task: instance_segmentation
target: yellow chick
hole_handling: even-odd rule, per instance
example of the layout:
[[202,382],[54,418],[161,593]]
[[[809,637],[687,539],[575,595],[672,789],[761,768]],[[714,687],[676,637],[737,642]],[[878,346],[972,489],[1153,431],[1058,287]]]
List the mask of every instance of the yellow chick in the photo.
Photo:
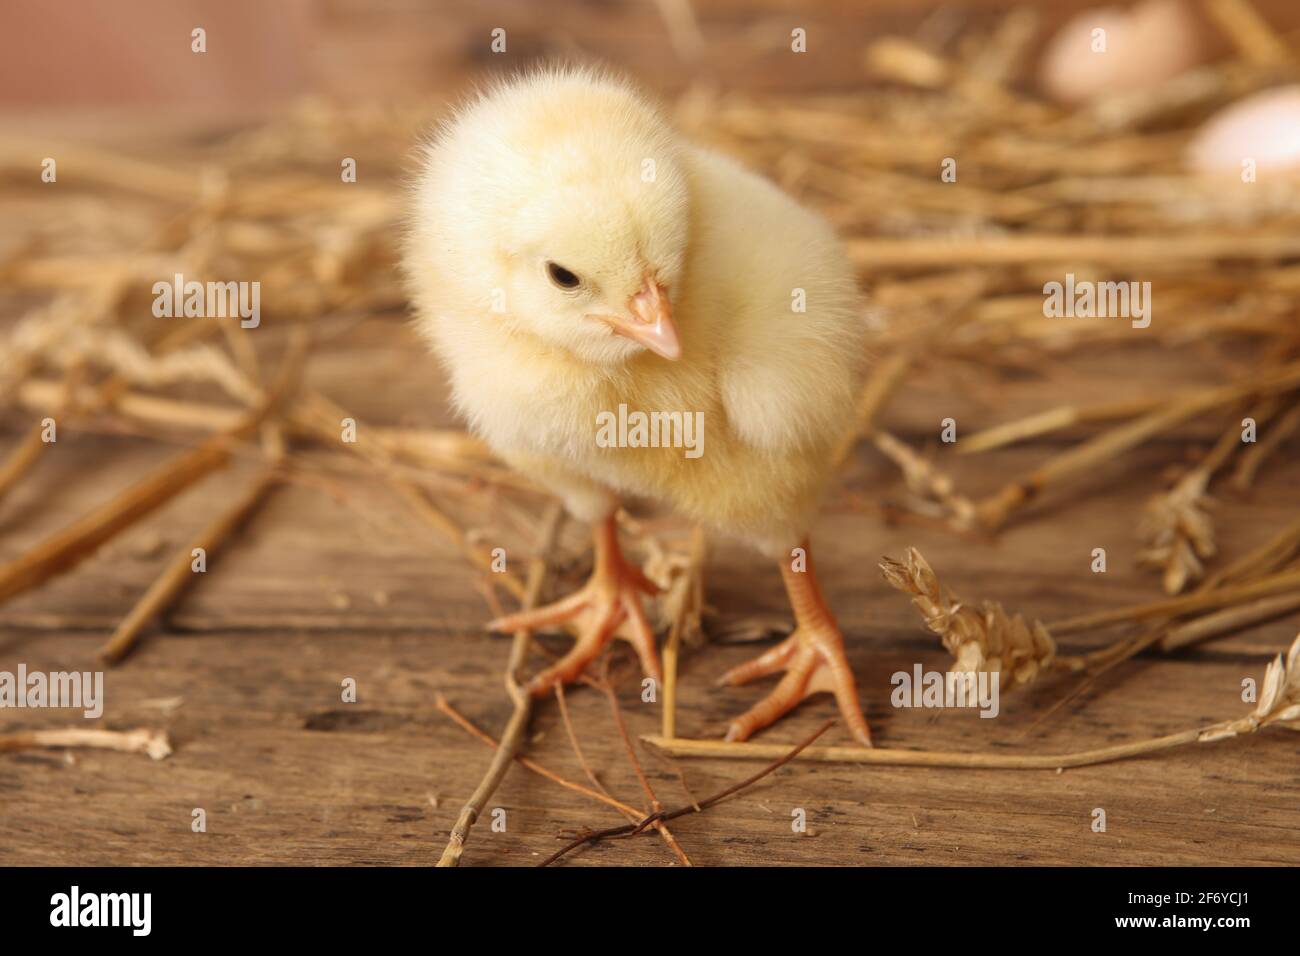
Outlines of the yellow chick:
[[871,744],[838,628],[817,584],[806,535],[828,480],[832,448],[848,417],[864,371],[865,322],[853,270],[830,225],[767,182],[718,153],[687,142],[625,81],[588,69],[548,69],[491,87],[448,121],[425,150],[402,258],[420,327],[449,372],[456,408],[506,462],[560,496],[570,513],[594,526],[594,571],[584,588],[550,606],[497,619],[489,626],[504,631],[575,621],[580,637],[569,653],[530,682],[537,694],[576,677],[614,635],[632,642],[648,675],[660,675],[653,634],[640,600],[655,588],[620,552],[614,516],[622,495],[652,499],[719,531],[739,536],[779,563],[798,626],[786,641],[722,678],[733,685],[784,671],[774,691],[728,726],[727,739],[743,740],[816,691],[831,691],[858,742]]

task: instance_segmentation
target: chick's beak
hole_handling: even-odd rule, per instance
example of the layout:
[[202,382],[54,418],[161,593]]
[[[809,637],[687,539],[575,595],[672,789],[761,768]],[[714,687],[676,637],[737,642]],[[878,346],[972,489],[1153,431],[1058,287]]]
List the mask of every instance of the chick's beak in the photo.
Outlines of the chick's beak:
[[672,314],[672,306],[662,285],[647,275],[642,288],[630,298],[627,307],[632,317],[610,317],[606,320],[615,332],[641,344],[655,353],[669,360],[676,360],[681,357],[682,352]]

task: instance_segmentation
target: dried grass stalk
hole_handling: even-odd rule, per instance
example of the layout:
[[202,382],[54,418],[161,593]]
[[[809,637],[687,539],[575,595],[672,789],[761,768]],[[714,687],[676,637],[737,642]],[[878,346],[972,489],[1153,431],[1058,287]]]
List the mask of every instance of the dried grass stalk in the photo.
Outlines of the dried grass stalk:
[[1031,501],[1049,486],[1089,471],[1120,454],[1131,450],[1155,435],[1205,412],[1254,396],[1287,391],[1300,385],[1300,363],[1293,362],[1273,372],[1228,385],[1208,389],[1175,400],[1136,419],[1119,426],[1052,458],[1024,478],[1011,482],[1000,491],[981,501],[977,507],[980,521],[991,530],[1001,527],[1011,514]]
[[255,408],[248,412],[234,429],[212,436],[197,448],[177,457],[96,509],[55,534],[24,555],[0,567],[0,603],[75,567],[118,533],[163,505],[185,489],[229,461],[234,444],[255,434],[264,422],[279,414],[286,398],[296,387],[308,347],[308,339],[305,333],[295,329],[288,352],[271,390],[260,397]]
[[1137,559],[1140,565],[1161,569],[1164,590],[1169,594],[1180,593],[1191,583],[1201,578],[1204,572],[1203,560],[1212,557],[1217,551],[1213,522],[1208,509],[1214,504],[1206,494],[1211,473],[1199,466],[1179,480],[1171,490],[1154,496],[1147,504],[1138,526],[1138,535],[1148,543],[1138,552]]
[[[452,519],[433,503],[423,489],[408,481],[394,478],[391,483],[402,495],[417,514],[449,540],[481,571],[493,571],[493,561],[489,553],[473,544],[464,530]],[[499,583],[516,598],[523,600],[527,592],[526,584],[511,571],[505,570],[492,573],[491,577],[494,582]]]
[[1300,430],[1300,394],[1293,394],[1288,398],[1293,404],[1291,409],[1269,427],[1262,438],[1242,452],[1230,482],[1234,490],[1243,493],[1247,491],[1253,486],[1256,475],[1261,466],[1293,436]]
[[958,454],[975,454],[992,450],[1081,424],[1128,419],[1147,412],[1165,403],[1165,398],[1132,399],[1131,400],[1089,407],[1063,406],[1036,413],[1025,418],[995,426],[965,437],[953,449]]
[[861,267],[868,270],[892,268],[949,267],[961,265],[1015,265],[1062,262],[1082,262],[1127,268],[1137,265],[1210,260],[1268,260],[1300,256],[1300,236],[1280,232],[1271,234],[1257,232],[1245,235],[1217,234],[1152,236],[1087,236],[1042,234],[925,238],[863,238],[848,240],[850,256]]
[[[1203,561],[1214,556],[1217,551],[1213,521],[1209,512],[1214,503],[1207,493],[1211,480],[1242,445],[1240,427],[1234,422],[1224,432],[1209,453],[1168,491],[1154,496],[1148,502],[1138,525],[1138,534],[1147,544],[1138,554],[1139,564],[1163,570],[1163,585],[1167,594],[1181,593],[1188,584],[1201,578],[1204,573]],[[1266,421],[1275,413],[1280,401],[1272,396],[1253,410],[1252,415],[1258,422]]]
[[[662,652],[664,679],[662,709],[662,732],[665,737],[675,737],[678,661],[682,642],[698,642],[702,636],[701,619],[703,611],[703,568],[705,557],[705,538],[703,530],[698,526],[692,529],[689,552],[682,566],[675,569],[659,599],[669,623],[669,633]],[[647,576],[662,586],[663,582],[655,575],[658,570],[649,561],[645,568]]]
[[265,500],[269,491],[278,480],[277,466],[273,464],[264,469],[233,505],[221,514],[195,539],[175,555],[160,575],[117,627],[111,637],[99,650],[98,657],[107,663],[117,663],[130,651],[147,623],[170,606],[195,577],[192,567],[192,551],[200,548],[210,557],[231,534],[246,522]]
[[30,428],[16,446],[0,465],[0,498],[1,500],[35,463],[46,446],[43,437],[43,429],[39,424]]
[[[1248,716],[1145,740],[1089,750],[1057,754],[1019,754],[999,752],[947,752],[878,748],[842,747],[809,747],[800,754],[804,759],[858,764],[983,769],[1049,770],[1099,764],[1153,753],[1186,745],[1211,743],[1256,732],[1271,726],[1300,731],[1300,634],[1290,647],[1267,665],[1256,707]],[[641,739],[671,756],[749,759],[766,759],[780,754],[787,745],[749,742],[733,742],[647,736]]]
[[1279,571],[1290,561],[1300,553],[1300,518],[1297,518],[1259,546],[1231,562],[1209,576],[1197,590],[1202,592],[1216,589],[1225,585],[1246,583],[1254,577]]
[[1247,0],[1204,0],[1202,6],[1238,49],[1244,58],[1255,63],[1267,66],[1294,63],[1294,55]]
[[[514,634],[504,678],[505,686],[513,704],[513,710],[487,772],[462,809],[436,867],[457,867],[473,825],[523,745],[523,737],[531,716],[533,699],[523,678],[523,671],[531,641],[531,633],[524,628]],[[546,559],[558,537],[564,515],[563,510],[553,502],[543,520],[539,535],[538,555],[530,561],[527,579],[521,595],[522,608],[526,610],[536,605],[548,571]]]
[[967,674],[983,672],[1000,674],[1000,684],[1009,690],[1030,683],[1044,671],[1061,666],[1052,636],[1039,620],[1028,622],[1020,615],[1008,615],[1000,604],[986,601],[978,609],[964,604],[943,590],[929,564],[915,548],[909,548],[902,563],[890,558],[883,559],[880,566],[886,581],[897,589],[913,596],[913,604],[921,613],[928,628],[942,639],[944,645],[955,658],[952,671]]
[[94,748],[146,754],[155,760],[162,760],[173,752],[165,732],[141,728],[128,731],[80,728],[24,731],[0,735],[0,752],[47,748]]
[[1050,626],[1050,632],[1057,637],[1107,626],[1144,620],[1181,616],[1197,612],[1235,606],[1255,599],[1300,589],[1300,568],[1283,571],[1219,587],[1199,589],[1193,593],[1150,603],[1088,613],[1053,622]]
[[232,437],[227,433],[210,438],[198,448],[176,458],[114,498],[43,542],[30,552],[0,567],[0,603],[73,568],[119,532],[158,508],[185,489],[229,460]]
[[1166,652],[1198,642],[1234,633],[1248,627],[1278,618],[1300,608],[1300,591],[1263,598],[1240,605],[1200,616],[1175,626],[1161,628],[1157,647]]
[[896,391],[912,367],[913,361],[910,355],[904,352],[898,352],[889,356],[872,370],[864,385],[856,406],[852,424],[842,437],[832,453],[832,459],[835,468],[840,467],[849,456],[861,436],[872,432],[876,416]]
[[1300,732],[1300,633],[1285,654],[1279,653],[1267,666],[1254,711],[1246,717],[1209,728],[1201,732],[1198,739],[1203,743],[1249,733],[1273,725]]
[[[513,760],[528,770],[554,782],[560,786],[610,806],[626,816],[637,813],[636,808],[622,802],[604,792],[567,779],[534,760],[515,752]],[[454,707],[442,694],[437,693],[434,700],[435,708],[446,715],[459,727],[470,735],[495,751],[501,747],[500,742],[474,724]]]
[[921,501],[934,502],[941,508],[953,528],[959,530],[969,530],[976,525],[977,508],[970,499],[958,493],[952,479],[914,451],[911,447],[886,431],[874,431],[871,437],[877,448],[901,469],[907,489]]

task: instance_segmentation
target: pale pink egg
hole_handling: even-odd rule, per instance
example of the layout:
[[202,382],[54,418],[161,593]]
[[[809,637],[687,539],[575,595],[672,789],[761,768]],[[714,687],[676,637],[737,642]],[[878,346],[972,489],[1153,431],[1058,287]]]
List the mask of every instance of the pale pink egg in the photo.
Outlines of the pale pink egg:
[[1103,8],[1082,12],[1063,25],[1048,44],[1039,68],[1040,83],[1050,96],[1064,103],[1083,103],[1112,94],[1132,92],[1159,86],[1201,62],[1203,50],[1197,21],[1181,0],[1148,0],[1129,9]]
[[1206,173],[1241,173],[1247,160],[1253,160],[1256,173],[1300,170],[1300,86],[1288,86],[1255,93],[1225,108],[1206,121],[1187,148],[1187,163],[1193,170]]

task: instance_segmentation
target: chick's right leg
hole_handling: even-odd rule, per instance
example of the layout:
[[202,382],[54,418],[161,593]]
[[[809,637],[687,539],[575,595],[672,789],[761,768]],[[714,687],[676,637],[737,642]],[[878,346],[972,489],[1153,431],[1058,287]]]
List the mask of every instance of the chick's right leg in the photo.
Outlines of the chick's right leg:
[[532,678],[528,686],[535,695],[545,694],[557,683],[574,681],[614,636],[622,638],[633,644],[646,675],[660,681],[661,674],[653,633],[640,602],[642,594],[655,594],[659,590],[636,566],[625,559],[618,544],[616,521],[612,511],[593,524],[594,565],[591,577],[581,589],[553,604],[499,618],[489,623],[489,629],[506,632],[547,627],[570,621],[576,623],[578,635],[576,643],[564,657]]

